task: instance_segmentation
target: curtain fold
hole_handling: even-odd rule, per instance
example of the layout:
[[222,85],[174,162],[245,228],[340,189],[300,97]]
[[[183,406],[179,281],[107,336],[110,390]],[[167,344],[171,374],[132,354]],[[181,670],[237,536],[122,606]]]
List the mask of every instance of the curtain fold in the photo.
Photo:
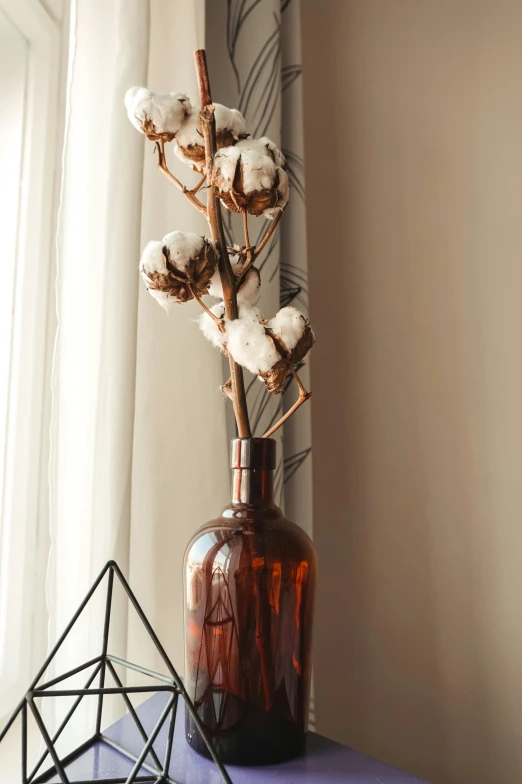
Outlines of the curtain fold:
[[[128,123],[122,102],[127,86],[146,81],[149,43],[149,4],[143,0],[78,0],[72,8],[67,120],[57,243],[57,307],[58,323],[52,373],[53,392],[50,460],[51,546],[47,582],[50,646],[57,639],[105,562],[114,556],[126,572],[128,567],[129,547],[137,325],[137,285],[136,264],[139,256],[143,166],[143,142]],[[83,617],[81,642],[64,648],[54,669],[67,669],[101,652],[97,606]],[[126,639],[126,618],[123,612],[113,613],[120,645]]]

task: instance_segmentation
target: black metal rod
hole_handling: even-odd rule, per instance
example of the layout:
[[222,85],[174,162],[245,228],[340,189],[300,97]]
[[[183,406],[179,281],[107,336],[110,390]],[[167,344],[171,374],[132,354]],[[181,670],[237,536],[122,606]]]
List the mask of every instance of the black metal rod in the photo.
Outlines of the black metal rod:
[[[150,780],[147,776],[143,777],[138,774],[140,767],[156,779],[156,784],[177,784],[168,775],[173,744],[178,698],[181,694],[197,729],[200,733],[218,770],[226,784],[232,784],[230,777],[214,750],[195,707],[190,699],[184,686],[128,583],[115,561],[109,561],[103,568],[75,614],[63,632],[38,672],[27,692],[0,733],[0,743],[22,711],[22,770],[23,784],[42,784],[52,775],[57,773],[62,784],[69,784],[64,765],[100,740],[126,756],[135,763],[128,778],[107,779],[108,784],[133,784]],[[169,693],[171,697],[138,758],[101,733],[101,724],[104,695],[121,694],[137,726],[146,734],[127,695],[132,694],[162,693]],[[110,576],[107,593],[102,655],[40,686],[38,684],[108,571]],[[114,574],[116,574],[128,598],[171,675],[170,678],[140,666],[108,654],[108,646],[114,582]],[[96,735],[60,761],[54,744],[72,716],[76,708],[84,696],[98,696],[97,729]],[[52,741],[34,702],[35,697],[77,697],[76,701]],[[30,708],[47,747],[47,751],[29,778],[27,776],[27,703]],[[109,663],[117,683],[121,683],[113,664],[134,670],[164,684],[148,687],[125,687],[121,685],[115,688],[105,687],[106,669]],[[171,708],[172,715],[169,727],[163,772],[151,768],[145,761],[148,755],[155,755],[153,744],[162,727]],[[50,692],[49,688],[95,664],[99,664],[84,689],[61,689]],[[54,767],[33,779],[48,753],[51,757]],[[88,688],[103,667],[99,688]],[[95,784],[88,781],[75,784]]]
[[[135,764],[129,775],[126,784],[134,784],[135,781],[141,767],[154,743],[167,717],[169,712],[172,708],[177,695],[173,694],[168,701],[148,739]],[[159,772],[161,776],[161,770]]]
[[[85,695],[80,695],[70,709],[52,738],[52,743],[55,745]],[[31,784],[41,766],[49,754],[48,750],[43,753],[29,777],[28,780],[28,784]],[[85,685],[85,689],[88,689],[99,673],[101,666],[101,661],[89,677]]]
[[[135,763],[138,759],[136,755],[132,753],[127,749],[123,747],[113,740],[102,733],[100,737],[101,741],[130,760]],[[140,766],[149,773],[151,778],[153,778],[158,775],[157,771],[145,761]],[[167,784],[179,784],[168,777],[166,778]],[[164,777],[161,773],[158,781],[163,782]],[[75,781],[74,784],[78,784]]]
[[149,687],[125,687],[104,687],[103,690],[99,688],[87,689],[56,690],[50,691],[35,689],[27,694],[30,697],[53,697],[90,696],[95,696],[101,693],[105,695],[110,695],[128,693],[142,693],[167,692],[172,694],[176,693],[176,686],[151,686]]
[[98,656],[89,661],[47,682],[38,687],[41,689],[47,689],[73,676],[95,664],[100,663],[102,657]]
[[[144,742],[148,742],[148,736],[127,694],[122,694],[128,711],[133,719],[136,726]],[[107,666],[109,669],[112,676],[119,687],[124,687],[111,661],[107,660]],[[159,774],[162,770],[162,766],[153,747],[151,748],[150,754],[158,769]]]
[[53,762],[57,773],[61,780],[62,784],[70,784],[62,764],[59,758],[49,735],[32,697],[30,695],[28,702],[35,719]]
[[114,663],[148,676],[150,677],[168,684],[173,684],[173,678],[160,674],[142,666],[109,654],[107,655],[107,659]]
[[[105,779],[105,778],[101,780],[100,784],[126,784],[127,781],[127,777],[112,777],[114,778]],[[154,775],[146,774],[148,775],[143,775],[136,779],[135,780],[136,784],[139,784],[139,782],[144,782],[147,784],[154,778]],[[98,782],[92,779],[88,780],[81,780],[79,781],[75,779],[73,784],[98,784]],[[161,784],[161,778],[160,780],[156,780],[155,784]]]
[[27,766],[28,758],[27,760],[28,753],[27,722],[27,702],[24,702],[22,710],[22,733],[21,744],[22,766],[22,784],[27,784]]
[[163,772],[164,776],[168,776],[169,773],[174,734],[178,702],[177,694],[176,696],[175,702],[173,706],[169,728],[165,753]]
[[[88,603],[108,570],[116,566],[115,561],[109,561],[103,568],[86,596],[80,606],[46,659],[31,684],[28,691],[34,689],[45,672],[59,649],[67,637]],[[3,729],[0,733],[0,743],[1,743],[22,709],[25,700],[25,696],[20,702]],[[119,576],[121,573],[118,568]]]
[[[106,659],[108,648],[108,643],[110,628],[111,611],[112,605],[114,577],[114,570],[110,569],[109,574],[107,590],[106,607],[104,623],[102,651],[103,667],[100,677],[100,687],[103,688],[105,684],[106,666]],[[102,720],[103,706],[103,691],[98,698],[96,725],[96,734],[100,734]]]
[[52,660],[67,637],[88,603],[107,572],[111,567],[112,562],[108,562],[103,568],[85,598],[62,634],[54,646],[51,652],[37,674],[31,685],[29,690],[34,689],[38,682],[49,666]]
[[[96,736],[92,736],[62,758],[61,762],[64,767],[82,755],[86,751],[92,747],[97,740]],[[43,784],[56,775],[56,767],[53,765],[38,776],[35,780],[33,784]],[[94,784],[94,782],[90,782],[89,784]],[[78,784],[76,781],[74,784]]]
[[22,710],[26,700],[25,696],[20,702],[17,707],[0,733],[0,744],[11,728],[18,716]]
[[166,652],[148,620],[137,599],[116,562],[111,560],[109,563],[118,576],[123,587],[127,595],[138,615],[169,671],[176,685],[182,688],[182,684]]

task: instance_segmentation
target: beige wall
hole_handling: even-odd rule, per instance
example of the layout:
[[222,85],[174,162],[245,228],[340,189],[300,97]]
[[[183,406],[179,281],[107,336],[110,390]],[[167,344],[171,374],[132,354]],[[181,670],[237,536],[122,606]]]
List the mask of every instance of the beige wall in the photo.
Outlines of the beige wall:
[[321,567],[316,655],[316,697],[318,730],[441,784],[515,784],[522,781],[522,299],[522,1],[511,0],[303,0],[307,177],[312,315],[318,338],[313,357],[315,529]]

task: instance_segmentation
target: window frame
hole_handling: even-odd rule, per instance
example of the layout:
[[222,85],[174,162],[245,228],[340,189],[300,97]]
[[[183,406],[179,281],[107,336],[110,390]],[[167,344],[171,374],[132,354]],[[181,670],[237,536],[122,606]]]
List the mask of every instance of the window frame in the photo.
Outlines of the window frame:
[[59,125],[62,29],[37,0],[0,0],[0,9],[29,42],[21,175],[21,196],[19,217],[14,304],[4,491],[1,509],[0,577],[2,588],[0,599],[0,623],[5,631],[4,665],[0,677],[0,721],[22,695],[38,664],[38,660],[46,646],[45,567],[48,549],[48,492],[47,483],[50,409],[49,388],[54,293],[52,287],[56,222],[56,182],[59,169],[61,135]]

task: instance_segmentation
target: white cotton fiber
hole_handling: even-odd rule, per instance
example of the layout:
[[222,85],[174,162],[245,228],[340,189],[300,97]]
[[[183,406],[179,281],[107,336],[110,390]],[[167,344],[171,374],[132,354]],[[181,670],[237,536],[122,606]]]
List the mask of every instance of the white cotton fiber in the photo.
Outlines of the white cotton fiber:
[[166,260],[162,250],[165,242],[159,241],[149,241],[142,254],[139,267],[141,274],[156,273],[165,274],[167,271],[166,264]]
[[289,200],[289,181],[286,173],[282,168],[278,168],[278,182],[277,189],[278,197],[276,207],[268,208],[262,213],[268,218],[273,219],[279,212],[285,208]]
[[173,306],[178,303],[177,299],[166,292],[149,288],[148,290],[151,295],[165,310],[165,311],[169,312],[172,307]]
[[129,89],[125,96],[125,104],[130,122],[140,131],[144,133],[144,123],[150,121],[158,134],[174,134],[180,130],[187,117],[191,114],[192,110],[190,102],[187,96],[181,93],[159,94],[153,92],[144,87],[135,87]]
[[[216,132],[218,134],[230,131],[235,139],[245,134],[245,121],[243,115],[237,110],[216,103],[214,104],[215,110]],[[194,108],[191,115],[187,118],[179,130],[176,134],[176,142],[182,147],[189,147],[195,145],[203,146],[204,143],[199,116],[200,111],[199,108]]]
[[[226,335],[219,328],[214,320],[205,312],[199,319],[199,326],[204,336],[217,348],[222,349],[225,343]],[[219,319],[223,319],[225,312],[225,307],[223,301],[210,308],[211,312]]]
[[[244,139],[233,146],[220,149],[214,157],[211,181],[217,186],[226,207],[238,212],[244,207],[253,214],[260,214],[256,209],[256,194],[269,192],[273,191],[273,198],[270,206],[261,211],[268,217],[272,218],[287,205],[289,195],[288,178],[283,168],[285,164],[284,156],[268,138],[264,137],[260,139]],[[240,184],[236,178],[239,165],[241,175]],[[232,200],[225,198],[230,192]]]
[[282,341],[286,348],[290,351],[295,348],[304,333],[307,322],[306,318],[299,310],[292,306],[288,306],[281,309],[267,324],[268,328],[272,330],[275,336],[279,337]]
[[[254,303],[259,296],[261,283],[260,275],[257,268],[251,267],[247,273],[243,282],[240,288],[237,292],[237,300],[239,304],[244,303]],[[223,291],[220,276],[217,268],[210,282],[208,293],[212,296],[218,298],[223,299]],[[242,265],[241,258],[239,255],[231,255],[230,258],[232,269],[236,277],[240,274]]]
[[168,234],[163,238],[162,245],[167,247],[172,264],[179,270],[184,271],[191,260],[197,258],[203,249],[205,238],[197,234],[178,231],[175,231]]
[[261,280],[259,270],[252,266],[248,271],[242,284],[237,293],[237,297],[238,303],[255,303],[259,296],[261,284]]
[[267,334],[264,327],[260,322],[261,314],[258,308],[251,306],[243,305],[240,309],[240,318],[235,320],[226,322],[227,340],[227,350],[238,363],[255,374],[267,373],[281,358],[276,349],[273,342]]

